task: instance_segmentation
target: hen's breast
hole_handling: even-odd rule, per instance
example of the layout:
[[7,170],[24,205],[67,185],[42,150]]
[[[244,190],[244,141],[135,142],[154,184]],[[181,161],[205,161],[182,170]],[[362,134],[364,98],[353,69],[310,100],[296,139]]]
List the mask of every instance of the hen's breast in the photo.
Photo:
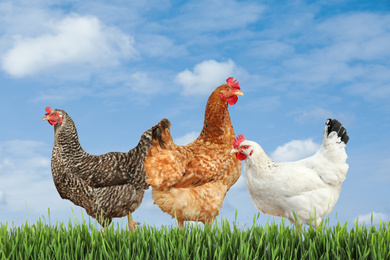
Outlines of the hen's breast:
[[56,188],[61,198],[70,200],[75,204],[84,208],[88,211],[91,211],[93,207],[93,198],[94,200],[93,188],[88,185],[85,181],[81,179],[74,173],[73,169],[77,161],[73,158],[60,147],[54,147],[52,155],[51,165],[52,171],[53,180]]
[[234,155],[230,153],[231,149],[231,145],[226,145],[214,144],[206,142],[201,141],[199,142],[195,142],[190,145],[191,148],[194,152],[194,157],[189,165],[189,171],[194,172],[201,177],[206,181],[211,181],[220,180],[229,188],[236,183],[239,178],[241,174],[241,162],[236,159]]

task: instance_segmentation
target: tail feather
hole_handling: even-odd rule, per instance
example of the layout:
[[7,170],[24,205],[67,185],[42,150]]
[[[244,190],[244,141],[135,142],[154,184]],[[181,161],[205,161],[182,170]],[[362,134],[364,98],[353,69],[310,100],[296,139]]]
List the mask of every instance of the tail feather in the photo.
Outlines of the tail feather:
[[338,137],[340,137],[341,141],[347,144],[349,140],[349,137],[345,128],[337,119],[327,119],[325,130],[326,128],[327,132],[327,136],[333,131],[337,133]]
[[160,147],[164,148],[166,143],[169,143],[170,139],[171,139],[170,134],[166,134],[166,129],[170,130],[170,126],[171,126],[170,122],[168,119],[164,118],[157,125],[152,128],[152,138],[153,140],[157,140],[160,146]]

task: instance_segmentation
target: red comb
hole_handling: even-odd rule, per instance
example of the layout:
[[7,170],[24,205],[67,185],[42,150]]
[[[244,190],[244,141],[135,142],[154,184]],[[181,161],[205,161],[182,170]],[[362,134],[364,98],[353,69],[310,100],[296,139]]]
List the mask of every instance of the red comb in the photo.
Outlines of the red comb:
[[235,139],[233,143],[233,147],[236,148],[238,148],[241,143],[245,140],[245,136],[243,134],[239,134],[241,135],[238,135]]
[[226,81],[228,85],[229,85],[235,89],[240,90],[239,82],[236,80],[238,79],[234,80],[233,81],[233,77],[229,77]]
[[51,113],[51,108],[50,107],[46,107],[45,109],[47,113],[45,114],[47,115]]

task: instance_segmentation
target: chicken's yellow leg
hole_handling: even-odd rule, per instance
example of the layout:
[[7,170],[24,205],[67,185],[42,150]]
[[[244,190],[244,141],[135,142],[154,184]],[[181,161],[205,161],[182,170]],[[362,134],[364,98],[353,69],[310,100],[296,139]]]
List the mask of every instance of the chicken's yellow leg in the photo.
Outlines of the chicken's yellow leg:
[[133,222],[132,217],[130,212],[128,216],[127,215],[128,219],[129,231],[131,234],[132,232],[135,228],[136,225],[140,225],[142,223],[138,222]]
[[182,229],[184,228],[184,220],[178,220],[179,228]]
[[[106,226],[103,225],[103,230],[102,228],[101,234],[104,235],[105,233],[105,229],[109,227],[111,225],[109,224]],[[111,222],[112,221],[108,222],[111,223]],[[112,219],[111,218],[111,220],[112,220]]]

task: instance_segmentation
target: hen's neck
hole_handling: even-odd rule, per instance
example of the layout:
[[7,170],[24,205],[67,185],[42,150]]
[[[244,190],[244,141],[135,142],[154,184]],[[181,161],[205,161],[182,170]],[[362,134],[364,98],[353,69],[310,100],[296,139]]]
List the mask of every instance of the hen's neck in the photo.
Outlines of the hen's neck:
[[220,144],[234,141],[234,131],[232,126],[228,109],[228,103],[220,98],[219,92],[214,91],[209,98],[206,107],[205,114],[204,125],[198,140],[208,141]]
[[58,124],[54,126],[55,134],[54,148],[55,147],[62,147],[63,151],[67,151],[71,156],[75,156],[84,154],[85,152],[82,148],[79,142],[77,131],[77,130],[73,121],[70,116],[66,115],[63,120],[62,125],[58,125]]
[[148,151],[149,149],[152,145],[152,129],[149,129],[143,133],[137,146],[132,149],[127,153],[131,155],[134,154],[142,155],[144,156],[148,154]]
[[248,158],[245,163],[245,167],[253,168],[256,169],[256,174],[260,175],[264,175],[268,173],[274,168],[278,165],[265,153],[265,152],[260,145],[256,144],[258,145],[253,145],[254,148],[253,155]]

